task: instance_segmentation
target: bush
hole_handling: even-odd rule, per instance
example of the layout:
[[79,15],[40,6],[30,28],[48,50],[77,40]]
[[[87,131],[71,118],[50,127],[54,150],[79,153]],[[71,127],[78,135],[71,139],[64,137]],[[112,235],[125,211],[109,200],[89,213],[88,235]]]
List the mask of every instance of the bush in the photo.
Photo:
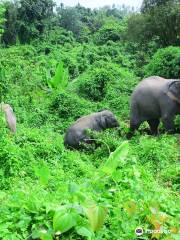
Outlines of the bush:
[[178,157],[178,151],[176,148],[176,140],[174,136],[170,137],[166,135],[162,136],[157,139],[149,136],[142,136],[138,142],[136,142],[137,138],[134,143],[133,151],[137,157],[138,161],[142,164],[146,164],[146,167],[151,168],[152,171],[153,169],[153,172],[157,172],[161,170],[166,168],[169,164],[175,162]]
[[55,47],[57,48],[57,45],[59,45],[63,46],[67,44],[72,44],[72,46],[75,42],[75,40],[73,37],[73,33],[69,31],[67,31],[62,28],[58,27],[55,27],[51,30],[47,31],[38,38],[34,40],[33,40],[32,44],[38,47],[38,51],[45,52],[45,55],[49,48],[49,52],[50,51]]
[[90,67],[88,71],[87,71],[77,79],[75,83],[77,90],[78,94],[83,97],[91,100],[96,102],[101,101],[105,98],[110,88],[116,88],[117,86],[126,92],[127,92],[129,88],[129,84],[127,87],[127,83],[126,81],[130,80],[132,78],[132,74],[130,73],[125,69],[119,67],[118,65],[111,62],[109,63],[102,61],[99,62],[94,64]]
[[67,127],[69,124],[69,123],[75,120],[84,115],[90,114],[92,112],[96,110],[96,106],[94,105],[90,102],[77,96],[77,95],[70,92],[64,92],[66,91],[59,93],[55,93],[50,104],[50,109],[51,113],[55,113],[62,122],[63,125],[64,123]]
[[3,68],[0,67],[0,101],[1,103],[4,99],[3,98],[7,95],[8,91],[9,84],[6,78],[5,72]]
[[86,72],[82,77],[81,75],[80,80],[78,86],[78,92],[82,97],[87,98],[93,101],[101,101],[105,96],[107,91],[108,83],[108,82],[112,81],[113,77],[108,71],[107,69],[102,69],[96,68],[89,73],[89,72]]
[[167,78],[171,79],[178,79],[180,76],[180,47],[166,47],[168,48],[160,49],[155,53],[150,62],[145,68],[145,75],[148,76],[152,75],[156,75]]
[[11,181],[9,180],[17,177],[21,177],[32,176],[33,171],[33,166],[37,165],[41,161],[46,161],[50,163],[55,164],[56,160],[61,158],[61,154],[64,148],[63,143],[63,138],[57,134],[50,131],[46,128],[37,129],[23,128],[19,129],[15,136],[9,136],[9,130],[5,127],[1,127],[0,131],[1,135],[0,144],[0,163],[1,167],[0,176],[0,187],[8,188]]
[[109,86],[105,97],[103,101],[104,105],[105,103],[109,106],[107,107],[121,116],[121,118],[125,119],[129,118],[129,103],[131,94],[134,88],[138,81],[137,82],[137,77],[135,77],[135,75],[126,69],[124,68],[119,68],[118,72],[118,76],[119,80],[113,85],[111,85]]
[[99,30],[95,35],[95,42],[98,44],[104,44],[108,42],[106,41],[112,40],[110,41],[116,42],[120,40],[121,40],[121,32],[123,31],[124,27],[119,24],[120,23],[112,19],[111,19],[105,23]]

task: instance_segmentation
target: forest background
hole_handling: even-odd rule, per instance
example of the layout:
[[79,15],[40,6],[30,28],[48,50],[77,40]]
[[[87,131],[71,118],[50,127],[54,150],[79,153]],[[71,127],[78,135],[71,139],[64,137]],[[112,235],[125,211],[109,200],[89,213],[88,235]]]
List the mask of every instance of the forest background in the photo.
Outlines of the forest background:
[[[128,142],[125,137],[129,126],[129,102],[131,93],[138,82],[146,76],[157,75],[162,77],[176,79],[180,79],[180,0],[144,0],[139,12],[128,6],[107,6],[97,9],[86,8],[80,5],[73,7],[67,7],[62,4],[58,6],[51,0],[18,0],[14,1],[0,1],[0,94],[1,102],[9,103],[13,108],[17,118],[17,133],[11,135],[1,112],[0,145],[0,239],[6,240],[27,239],[40,239],[44,240],[61,239],[108,239],[121,240],[137,239],[135,232],[136,227],[144,228],[144,234],[138,239],[158,239],[175,240],[179,239],[178,228],[178,213],[180,141],[180,134],[166,135],[162,125],[160,128],[160,134],[157,138],[149,135],[147,123],[143,124],[139,132]],[[68,150],[64,148],[63,137],[66,129],[79,117],[103,109],[110,109],[117,117],[120,123],[120,130],[110,129],[95,135],[102,144],[97,149],[93,146],[83,151]],[[177,130],[180,126],[180,120],[177,116],[176,122]],[[146,233],[148,229],[157,231]]]

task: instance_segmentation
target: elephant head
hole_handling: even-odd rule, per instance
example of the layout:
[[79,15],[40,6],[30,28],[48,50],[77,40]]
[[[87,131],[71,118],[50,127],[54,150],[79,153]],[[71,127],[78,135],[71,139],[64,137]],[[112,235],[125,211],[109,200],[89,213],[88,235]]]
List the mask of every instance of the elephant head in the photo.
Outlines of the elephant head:
[[178,100],[179,99],[180,102],[180,80],[174,80],[169,86],[169,91],[174,94],[175,98],[176,96]]
[[112,128],[119,127],[119,124],[116,118],[112,112],[108,110],[103,110],[105,111],[100,112],[101,116],[101,124],[104,129],[107,128]]

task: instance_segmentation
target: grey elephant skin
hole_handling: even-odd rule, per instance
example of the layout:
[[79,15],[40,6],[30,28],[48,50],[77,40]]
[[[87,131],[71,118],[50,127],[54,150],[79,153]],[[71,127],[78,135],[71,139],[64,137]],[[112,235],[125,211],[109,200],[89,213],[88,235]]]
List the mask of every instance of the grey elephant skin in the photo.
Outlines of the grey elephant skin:
[[111,111],[105,110],[100,112],[99,112],[88,115],[80,118],[72,125],[70,127],[67,131],[65,135],[64,142],[65,146],[72,148],[78,149],[83,141],[83,143],[91,144],[94,141],[88,136],[87,131],[89,129],[93,131],[100,131],[104,130],[108,128],[112,128],[119,127],[119,124],[116,118]]
[[16,131],[16,117],[11,106],[9,104],[1,103],[1,109],[5,114],[6,121],[10,130],[11,130],[11,132],[15,133]]
[[152,76],[143,80],[138,84],[133,93],[131,98],[130,121],[130,131],[128,137],[132,136],[135,130],[137,130],[141,124],[145,121],[147,121],[150,127],[151,132],[154,136],[158,134],[158,127],[161,119],[167,132],[174,132],[174,119],[177,114],[180,114],[180,80],[169,79],[165,79],[161,77],[156,76]]

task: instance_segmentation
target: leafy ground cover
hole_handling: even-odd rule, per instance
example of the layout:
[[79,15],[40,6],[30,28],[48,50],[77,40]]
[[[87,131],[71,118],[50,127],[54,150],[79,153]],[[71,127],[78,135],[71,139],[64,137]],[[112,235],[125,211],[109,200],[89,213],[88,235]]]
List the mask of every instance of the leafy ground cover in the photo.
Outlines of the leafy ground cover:
[[[167,135],[161,125],[159,137],[149,136],[146,122],[130,141],[125,138],[129,125],[129,102],[132,91],[143,76],[158,75],[169,78],[179,78],[180,49],[177,45],[178,37],[172,34],[171,43],[168,36],[161,36],[158,25],[153,24],[156,14],[161,13],[158,19],[159,23],[163,22],[164,12],[173,7],[171,2],[167,1],[165,10],[161,2],[156,9],[149,1],[145,1],[143,13],[134,14],[112,8],[108,11],[101,9],[96,12],[80,7],[72,8],[60,8],[56,13],[61,15],[62,23],[58,26],[59,16],[48,16],[49,10],[44,18],[49,20],[53,27],[48,26],[47,21],[43,22],[43,15],[34,16],[34,20],[27,20],[29,9],[28,1],[21,1],[21,5],[17,6],[18,14],[9,2],[5,4],[6,13],[5,32],[1,31],[3,43],[0,47],[0,92],[1,102],[9,103],[13,108],[17,117],[17,133],[12,135],[6,125],[3,113],[0,114],[0,239],[6,240],[37,239],[46,240],[59,239],[130,240],[141,239],[146,240],[151,239],[174,240],[179,239],[179,210],[178,206],[179,186],[180,135],[177,133],[173,135]],[[120,123],[120,129],[111,129],[94,135],[100,144],[96,149],[94,145],[83,151],[69,150],[64,147],[63,138],[66,130],[78,117],[103,109],[110,109],[117,117]],[[14,33],[15,37],[11,38],[8,26],[14,27],[12,19],[16,19],[18,27]],[[142,228],[144,232],[139,238],[135,232],[135,228]],[[169,17],[176,15],[178,11],[176,7],[169,12]],[[5,21],[3,16],[4,6],[0,12],[1,23]],[[180,120],[177,116],[176,125],[179,129]],[[16,45],[8,46],[4,43],[12,44],[11,39]],[[41,30],[38,24],[39,20],[43,26]],[[52,10],[50,0],[48,9]],[[73,18],[74,26],[70,23]],[[27,21],[24,25],[23,18]]]
[[[142,130],[143,134],[138,133],[128,144],[124,138],[128,128],[129,96],[138,79],[133,73],[123,66],[117,66],[113,61],[109,63],[103,62],[92,63],[87,70],[76,78],[71,75],[72,79],[68,86],[61,89],[48,87],[48,71],[54,76],[59,58],[54,57],[63,54],[69,54],[66,49],[56,49],[48,56],[36,54],[38,46],[20,46],[7,49],[1,49],[1,68],[4,72],[2,85],[3,101],[10,103],[14,107],[17,117],[18,123],[16,135],[10,134],[1,115],[1,126],[0,159],[1,163],[0,182],[1,189],[0,194],[1,202],[0,235],[2,239],[51,239],[55,238],[64,239],[136,239],[135,229],[140,226],[144,229],[159,229],[170,230],[171,234],[156,233],[143,235],[142,239],[148,239],[153,236],[159,239],[177,239],[178,217],[178,202],[179,179],[177,162],[180,156],[178,144],[178,135],[169,135],[163,134],[156,138],[145,134],[146,124]],[[67,127],[80,116],[104,108],[111,108],[119,119],[121,126],[121,136],[117,130],[110,130],[97,134],[97,138],[103,143],[96,149],[90,149],[84,152],[72,151],[65,149],[63,143],[63,135]],[[102,83],[104,87],[104,96],[99,91],[99,81],[107,81]],[[109,152],[115,152],[115,157],[109,156]]]

